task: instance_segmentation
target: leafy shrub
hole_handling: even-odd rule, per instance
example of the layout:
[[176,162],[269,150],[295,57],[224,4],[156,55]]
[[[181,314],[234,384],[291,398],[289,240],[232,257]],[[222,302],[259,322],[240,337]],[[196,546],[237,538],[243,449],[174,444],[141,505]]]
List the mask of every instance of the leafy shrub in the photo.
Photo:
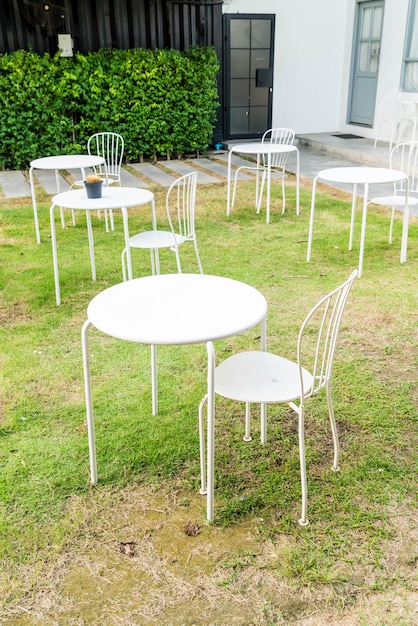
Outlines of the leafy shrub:
[[95,132],[112,131],[123,135],[125,142],[125,157],[130,161],[159,156],[169,157],[206,149],[211,141],[218,103],[216,76],[219,66],[214,49],[194,47],[186,51],[133,49],[129,50],[105,49],[85,55],[79,53],[71,58],[63,58],[58,53],[53,57],[20,50],[15,53],[0,55],[0,168],[19,169],[27,167],[32,159],[55,154],[85,152],[88,137]]

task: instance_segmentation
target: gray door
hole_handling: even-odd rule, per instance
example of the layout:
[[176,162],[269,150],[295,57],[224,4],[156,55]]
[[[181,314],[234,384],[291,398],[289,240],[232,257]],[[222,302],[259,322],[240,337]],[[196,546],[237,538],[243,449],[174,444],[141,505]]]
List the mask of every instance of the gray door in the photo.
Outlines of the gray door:
[[358,124],[372,127],[375,109],[377,82],[378,76],[384,4],[383,0],[361,2],[357,3],[357,10],[354,41],[354,54],[351,81],[351,101],[349,107],[348,123]]
[[224,135],[226,139],[260,137],[265,131],[271,127],[272,111],[273,67],[274,15],[263,15],[225,14],[225,21],[225,130]]

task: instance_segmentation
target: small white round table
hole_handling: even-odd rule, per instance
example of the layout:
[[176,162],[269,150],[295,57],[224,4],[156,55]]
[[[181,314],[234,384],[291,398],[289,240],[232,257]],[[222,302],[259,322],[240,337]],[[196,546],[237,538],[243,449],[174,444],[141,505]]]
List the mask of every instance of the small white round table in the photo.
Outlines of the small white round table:
[[120,187],[109,187],[103,186],[102,198],[88,199],[85,189],[72,190],[58,194],[52,198],[52,204],[50,210],[50,219],[51,237],[53,257],[56,300],[57,306],[61,303],[58,267],[58,259],[54,211],[57,206],[77,210],[85,211],[86,215],[92,274],[92,278],[96,281],[96,271],[94,253],[94,242],[90,211],[120,209],[122,214],[128,271],[128,277],[132,280],[132,268],[130,254],[128,220],[127,208],[151,203],[153,229],[156,228],[156,220],[154,198],[154,193],[140,188]]
[[[71,155],[61,155],[39,158],[31,161],[29,172],[31,192],[34,215],[35,227],[37,243],[40,244],[40,234],[34,181],[33,174],[33,170],[54,170],[55,172],[57,187],[57,193],[60,193],[59,176],[59,170],[81,169],[83,180],[85,177],[85,169],[101,165],[107,166],[104,158],[96,155],[74,154]],[[63,214],[61,211],[61,217],[62,227],[65,227]]]
[[[151,345],[152,397],[152,411],[155,416],[158,411],[156,345],[196,344],[221,339],[240,333],[261,323],[261,349],[266,350],[266,323],[267,303],[265,297],[256,289],[244,283],[228,278],[209,275],[181,273],[146,276],[115,285],[98,294],[88,305],[87,314],[88,318],[82,327],[82,347],[90,462],[91,482],[97,484],[97,471],[94,432],[94,423],[92,399],[88,331],[91,325],[108,335],[123,340]],[[213,433],[208,432],[208,449],[213,450]]]
[[271,177],[271,159],[273,154],[286,153],[295,153],[297,161],[296,174],[296,212],[298,216],[300,211],[299,190],[299,152],[297,146],[293,145],[285,145],[263,142],[254,142],[250,143],[238,144],[231,147],[229,151],[228,160],[227,191],[227,216],[230,216],[231,202],[231,166],[233,153],[237,153],[257,156],[257,164],[259,160],[261,154],[267,155],[267,190],[266,213],[266,223],[270,222],[270,199]]
[[364,185],[362,221],[358,273],[359,278],[362,274],[366,226],[368,198],[368,189],[370,184],[382,184],[393,183],[406,180],[407,186],[402,235],[402,239],[400,261],[403,264],[406,260],[406,253],[408,229],[408,177],[404,172],[392,169],[386,168],[362,166],[355,166],[351,167],[342,167],[332,168],[320,171],[315,178],[313,184],[308,241],[307,261],[310,261],[312,246],[313,228],[315,207],[316,189],[318,180],[331,183],[352,184],[353,190],[349,245],[350,252],[353,246],[354,224],[355,212],[357,201],[357,189],[358,185]]

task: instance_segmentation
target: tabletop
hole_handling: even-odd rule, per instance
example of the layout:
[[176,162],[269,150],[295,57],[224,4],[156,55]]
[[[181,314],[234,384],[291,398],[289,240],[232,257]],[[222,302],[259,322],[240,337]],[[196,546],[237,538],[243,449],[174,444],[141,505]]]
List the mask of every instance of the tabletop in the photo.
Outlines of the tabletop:
[[87,312],[89,322],[108,335],[128,341],[157,345],[173,345],[202,343],[235,335],[256,325],[265,318],[267,311],[267,303],[263,295],[256,289],[246,284],[233,279],[210,275],[181,273],[142,277],[112,286],[99,294],[90,302]]
[[237,144],[230,147],[230,151],[241,152],[247,154],[256,154],[281,153],[297,151],[297,146],[293,145],[269,143],[267,142],[254,142],[250,143]]
[[317,178],[332,182],[359,184],[374,184],[400,181],[406,178],[406,174],[400,171],[388,168],[361,166],[353,166],[349,167],[339,167],[322,170],[317,174]]
[[53,205],[71,209],[95,210],[106,209],[114,209],[120,207],[126,208],[152,202],[154,195],[152,192],[141,188],[127,187],[109,187],[103,186],[102,197],[92,199],[87,197],[85,189],[79,189],[67,191],[56,195],[52,198]]
[[30,167],[34,169],[49,169],[53,170],[72,169],[78,169],[92,167],[106,163],[103,157],[97,155],[77,154],[73,154],[71,155],[61,155],[44,157],[33,160],[30,163]]

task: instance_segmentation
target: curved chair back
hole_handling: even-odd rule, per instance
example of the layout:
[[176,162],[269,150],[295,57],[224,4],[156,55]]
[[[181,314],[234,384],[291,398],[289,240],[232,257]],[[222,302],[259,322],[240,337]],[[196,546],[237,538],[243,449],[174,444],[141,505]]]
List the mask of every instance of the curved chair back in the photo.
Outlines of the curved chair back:
[[172,183],[167,192],[166,199],[166,210],[171,230],[175,233],[179,234],[184,240],[194,240],[195,236],[195,206],[197,179],[197,172],[192,172],[181,177]]
[[[409,193],[416,196],[418,193],[418,142],[402,142],[394,146],[390,153],[390,165],[391,169],[399,170],[405,173],[408,177],[409,189]],[[406,179],[398,183],[395,183],[395,190],[397,194],[406,192]]]
[[[107,168],[107,175],[109,180],[109,184],[114,183],[121,184],[121,179],[120,174],[122,162],[124,154],[124,140],[121,135],[111,132],[101,132],[93,135],[89,138],[87,146],[88,153],[101,156],[105,159]],[[105,167],[95,167],[96,173],[101,176],[106,176]]]
[[[288,128],[272,128],[265,132],[262,137],[262,142],[278,144],[279,145],[293,145],[295,134],[293,130]],[[277,153],[272,155],[271,162],[272,167],[284,170],[289,154],[290,153]]]
[[[299,367],[301,390],[301,403],[306,398],[315,394],[328,384],[331,378],[333,362],[341,321],[348,296],[358,271],[354,270],[345,282],[320,300],[309,313],[302,324],[298,337],[297,348],[297,359]],[[304,389],[302,370],[304,369],[310,372],[313,379],[313,383],[310,389]]]

